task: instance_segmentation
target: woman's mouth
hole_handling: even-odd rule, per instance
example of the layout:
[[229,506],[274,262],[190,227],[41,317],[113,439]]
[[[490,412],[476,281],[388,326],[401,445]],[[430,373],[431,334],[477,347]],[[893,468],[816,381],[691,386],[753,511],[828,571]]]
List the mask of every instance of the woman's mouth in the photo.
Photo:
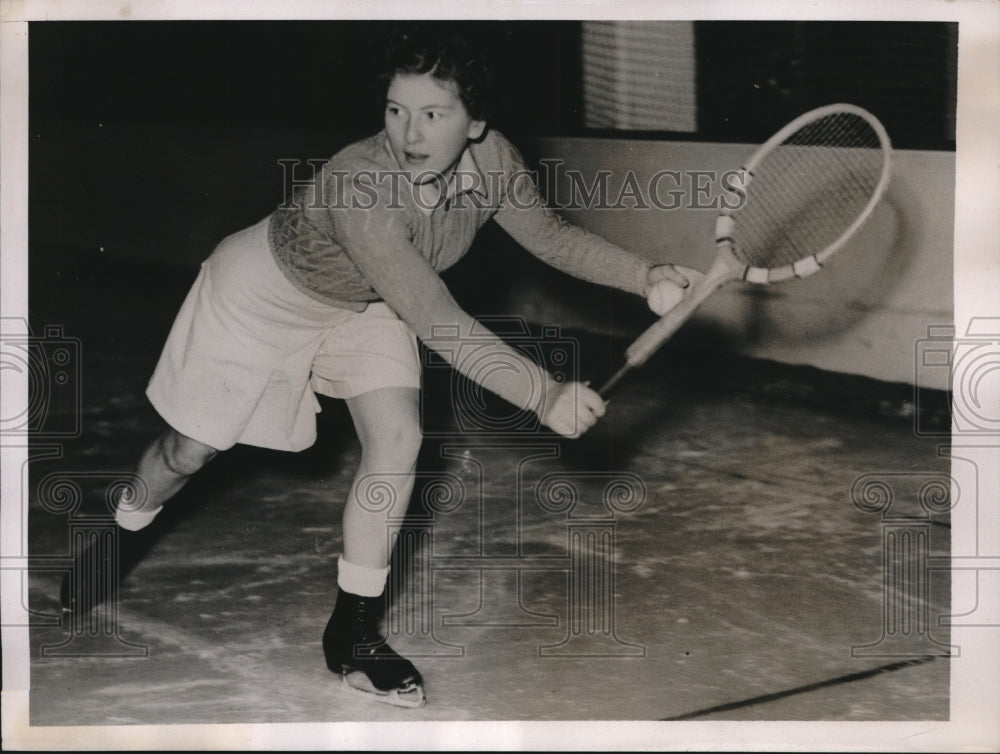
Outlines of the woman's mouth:
[[408,151],[404,151],[404,158],[409,165],[420,165],[427,161],[430,156],[426,154],[416,153]]

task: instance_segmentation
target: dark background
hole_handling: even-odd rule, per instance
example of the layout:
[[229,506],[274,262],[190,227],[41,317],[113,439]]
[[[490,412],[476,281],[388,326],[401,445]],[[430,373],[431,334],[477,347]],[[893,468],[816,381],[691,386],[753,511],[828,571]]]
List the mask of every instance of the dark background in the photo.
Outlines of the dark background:
[[[50,22],[30,24],[31,114],[33,121],[100,119],[104,122],[323,128],[345,140],[358,139],[382,128],[383,92],[375,85],[389,33],[400,22],[309,22]],[[485,47],[497,70],[497,127],[509,134],[556,133],[580,120],[579,24],[534,22],[439,23],[464,29],[479,47]]]
[[[387,34],[397,22],[309,22],[47,22],[30,24],[31,114],[33,124],[67,121],[323,128],[347,142],[381,128],[381,94],[373,84]],[[900,149],[953,149],[958,24],[913,22],[698,22],[695,28],[697,57],[698,133],[679,135],[685,139],[757,142],[809,107],[846,100],[877,112]],[[588,131],[582,127],[580,22],[493,22],[442,22],[463,28],[496,61],[498,107],[494,125],[512,137],[567,135],[629,136],[615,131]]]
[[713,22],[696,24],[698,121],[699,139],[709,141],[733,141],[762,142],[787,121],[810,109],[834,102],[849,102],[870,110],[878,116],[891,135],[895,149],[954,150],[958,35],[957,24],[910,22]]

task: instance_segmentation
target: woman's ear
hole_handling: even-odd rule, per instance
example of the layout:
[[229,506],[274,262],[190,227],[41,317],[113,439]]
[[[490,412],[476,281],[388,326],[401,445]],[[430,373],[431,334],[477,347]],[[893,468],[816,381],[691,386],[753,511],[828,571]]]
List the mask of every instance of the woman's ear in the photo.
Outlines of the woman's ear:
[[472,141],[476,141],[482,137],[486,128],[486,121],[482,120],[476,120],[471,122],[467,134],[468,138]]

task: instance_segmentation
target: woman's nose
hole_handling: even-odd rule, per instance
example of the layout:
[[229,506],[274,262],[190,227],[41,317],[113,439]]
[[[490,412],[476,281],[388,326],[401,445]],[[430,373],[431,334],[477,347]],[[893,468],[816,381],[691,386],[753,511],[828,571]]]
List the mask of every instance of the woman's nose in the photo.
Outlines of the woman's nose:
[[406,137],[407,143],[414,143],[420,140],[420,132],[416,118],[412,118],[408,120],[406,131]]

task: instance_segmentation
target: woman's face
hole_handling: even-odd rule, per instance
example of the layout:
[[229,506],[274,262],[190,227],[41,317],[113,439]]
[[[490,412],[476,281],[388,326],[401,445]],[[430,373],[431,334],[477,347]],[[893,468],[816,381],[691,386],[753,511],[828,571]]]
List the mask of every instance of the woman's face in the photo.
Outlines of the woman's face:
[[454,83],[440,81],[429,74],[397,74],[392,80],[388,89],[385,116],[385,127],[393,154],[402,168],[408,172],[413,183],[424,183],[447,176],[457,163],[470,140],[478,139],[484,131],[485,122],[472,119],[457,94]]

